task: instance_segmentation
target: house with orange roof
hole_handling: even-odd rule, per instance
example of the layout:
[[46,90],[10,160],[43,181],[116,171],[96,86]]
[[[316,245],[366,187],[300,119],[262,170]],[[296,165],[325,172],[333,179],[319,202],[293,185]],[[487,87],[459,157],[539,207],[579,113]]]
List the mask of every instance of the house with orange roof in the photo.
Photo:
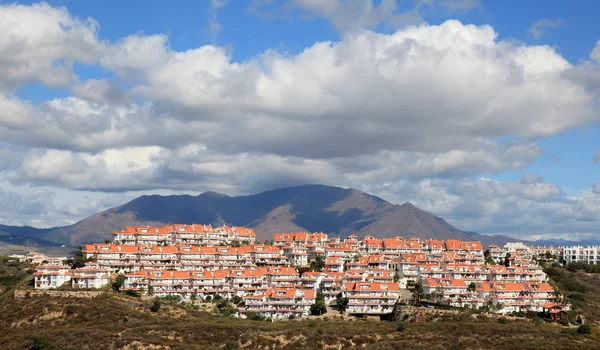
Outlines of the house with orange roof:
[[70,266],[66,265],[40,265],[36,268],[36,272],[34,274],[34,289],[54,289],[59,287],[65,284],[70,282],[72,277],[72,272]]
[[244,306],[239,308],[240,317],[245,318],[248,312],[253,312],[265,317],[275,320],[279,320],[300,317],[309,315],[310,307],[316,301],[316,292],[313,290],[291,289],[274,288],[268,290],[265,294],[244,296]]
[[306,247],[298,245],[290,245],[288,246],[283,246],[282,250],[283,254],[293,266],[308,266],[308,250]]
[[100,288],[109,284],[110,280],[110,270],[108,269],[99,267],[97,263],[87,262],[84,267],[78,268],[72,271],[71,283],[73,288],[84,289],[96,289]]
[[342,290],[342,294],[348,301],[346,312],[350,314],[377,315],[392,314],[396,302],[400,296],[400,289],[397,283],[361,282],[350,282],[343,285]]
[[321,280],[320,289],[324,296],[327,303],[334,301],[337,295],[341,293],[344,280],[344,274],[339,272],[328,272],[323,275]]
[[331,256],[325,259],[325,270],[332,272],[343,272],[344,270],[345,260],[343,257],[339,256]]

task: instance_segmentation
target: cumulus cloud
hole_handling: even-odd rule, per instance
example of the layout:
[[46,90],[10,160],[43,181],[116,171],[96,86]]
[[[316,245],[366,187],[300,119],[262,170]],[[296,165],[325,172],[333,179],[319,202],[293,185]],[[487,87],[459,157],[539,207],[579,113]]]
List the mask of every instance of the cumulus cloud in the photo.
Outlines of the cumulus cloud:
[[[346,34],[337,42],[316,42],[295,55],[268,50],[242,62],[235,62],[227,49],[211,44],[178,52],[170,46],[166,35],[131,35],[109,43],[97,38],[98,23],[72,17],[67,10],[44,5],[0,5],[0,30],[5,25],[0,44],[0,69],[7,73],[0,77],[0,166],[0,176],[17,185],[83,191],[118,192],[167,190],[180,192],[215,190],[234,195],[305,183],[321,183],[361,188],[397,202],[409,199],[439,215],[450,217],[458,227],[489,232],[511,231],[520,223],[536,232],[553,228],[538,219],[545,215],[551,223],[562,218],[584,232],[597,213],[597,186],[572,198],[536,175],[525,173],[520,181],[468,180],[482,173],[491,174],[521,168],[544,155],[535,139],[599,121],[600,74],[597,63],[590,61],[572,65],[551,47],[521,44],[500,39],[492,27],[468,25],[453,20],[437,25],[410,25],[395,2],[294,0],[291,4],[311,16],[326,18]],[[30,213],[17,220],[28,224],[44,210],[56,217],[55,223],[64,223],[108,205],[98,197],[57,205],[51,191],[29,209],[14,205],[3,217],[7,219],[20,210]],[[28,81],[67,87],[72,95],[34,103],[16,97],[14,87]],[[480,5],[477,1],[416,1],[414,23],[420,23],[424,11],[466,11]],[[72,72],[73,63],[96,64],[106,73],[81,82]],[[363,29],[382,25],[401,29],[387,35]],[[39,28],[16,18],[37,18]],[[226,1],[212,1],[215,12],[223,7]],[[10,198],[17,204],[31,200]],[[558,232],[567,225],[557,221]]]
[[410,8],[401,8],[399,0],[382,0],[378,4],[372,0],[290,0],[286,1],[266,0],[254,0],[248,8],[249,12],[269,18],[279,17],[304,18],[324,18],[342,35],[358,31],[367,28],[375,28],[382,26],[388,29],[396,29],[424,22],[425,15],[441,11],[446,15],[455,15],[481,7],[480,0],[415,0]]
[[95,63],[101,54],[103,45],[97,38],[98,24],[90,18],[83,20],[74,17],[69,14],[66,8],[55,8],[45,3],[28,6],[16,4],[0,5],[0,51],[2,55],[0,62],[0,91],[9,89],[30,81],[38,81],[52,87],[62,87],[77,79],[73,72],[72,67],[73,62],[80,62],[86,64]]
[[398,203],[409,201],[422,208],[445,218],[452,224],[464,230],[493,234],[505,234],[524,239],[530,239],[534,236],[567,236],[577,233],[579,238],[596,238],[600,231],[600,195],[589,190],[585,190],[575,195],[569,195],[553,184],[544,182],[524,183],[520,181],[496,181],[484,178],[473,180],[464,179],[456,180],[423,180],[411,182],[390,183],[364,188],[385,199]]
[[229,193],[251,193],[283,186],[310,183],[322,183],[356,187],[365,182],[379,182],[391,179],[433,177],[458,178],[482,173],[493,173],[524,166],[539,155],[539,147],[536,143],[502,145],[489,143],[469,151],[455,150],[433,154],[382,151],[374,156],[340,157],[325,159],[311,159],[262,153],[258,154],[249,153],[223,154],[213,152],[206,145],[200,144],[185,145],[175,149],[153,146],[110,149],[94,154],[57,150],[33,151],[25,157],[11,181],[17,183],[27,183],[88,190],[111,191],[146,190],[159,188],[177,190],[217,190]]
[[596,44],[591,53],[590,52],[590,57],[592,60],[600,62],[600,39]]
[[[169,114],[183,122],[209,123],[213,132],[226,137],[235,137],[237,142],[227,144],[228,151],[251,150],[292,156],[335,157],[353,154],[371,154],[383,149],[392,150],[437,151],[465,147],[480,138],[511,135],[525,137],[548,136],[598,119],[593,112],[593,94],[563,74],[573,67],[551,48],[544,46],[520,46],[496,40],[496,33],[488,26],[478,27],[449,21],[439,26],[420,25],[388,35],[365,32],[347,37],[336,43],[318,43],[293,57],[269,51],[250,61],[235,64],[224,48],[206,46],[182,52],[172,52],[163,36],[128,37],[102,60],[105,66],[125,75],[134,72],[139,79],[133,93],[152,100],[158,113]],[[573,117],[562,118],[567,113]]]
[[83,218],[112,207],[120,205],[134,198],[131,194],[95,195],[91,197],[84,193],[78,193],[82,196],[65,201],[56,199],[60,195],[65,196],[72,195],[73,191],[61,191],[64,193],[58,193],[54,190],[38,188],[34,189],[28,188],[17,188],[13,187],[13,191],[0,188],[0,200],[4,203],[0,208],[0,223],[7,225],[25,225],[43,228],[70,225]]
[[209,25],[213,43],[216,43],[219,34],[223,28],[221,24],[218,20],[218,11],[224,7],[228,4],[229,0],[210,0],[209,15]]
[[539,39],[544,36],[549,34],[550,30],[561,26],[565,23],[563,19],[542,19],[544,20],[539,20],[533,23],[529,29],[529,33],[536,39]]

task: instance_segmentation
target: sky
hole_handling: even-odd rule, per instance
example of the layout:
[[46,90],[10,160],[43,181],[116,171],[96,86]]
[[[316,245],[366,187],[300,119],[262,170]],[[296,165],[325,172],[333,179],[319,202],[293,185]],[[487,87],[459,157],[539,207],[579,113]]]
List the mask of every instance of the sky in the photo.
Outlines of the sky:
[[558,238],[577,239],[600,238],[600,24],[600,5],[597,1],[373,0],[317,0],[97,1],[58,0],[45,2],[0,2],[0,201],[0,224],[46,227],[66,225],[144,194],[198,194],[207,190],[240,196],[286,186],[316,183],[359,189],[397,204],[407,201],[444,218],[460,229],[488,234],[505,234],[524,239]]

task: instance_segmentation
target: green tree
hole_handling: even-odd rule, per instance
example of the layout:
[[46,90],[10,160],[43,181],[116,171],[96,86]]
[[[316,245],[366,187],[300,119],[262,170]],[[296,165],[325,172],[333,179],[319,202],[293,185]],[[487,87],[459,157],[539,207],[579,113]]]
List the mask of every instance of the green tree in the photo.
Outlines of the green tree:
[[336,296],[336,300],[335,302],[337,306],[340,313],[343,313],[346,309],[349,301],[348,298],[343,297],[343,295],[344,294],[340,293]]
[[317,300],[312,306],[311,304],[310,311],[311,315],[321,315],[326,313],[327,312],[326,303],[323,301],[321,301]]
[[421,281],[419,281],[414,284],[414,300],[415,302],[419,302],[424,293],[424,290]]
[[148,288],[148,295],[153,296],[155,295],[155,291],[154,287],[150,285]]
[[475,292],[476,290],[476,284],[473,282],[471,282],[468,286],[467,290],[470,292]]
[[310,267],[311,271],[322,271],[323,268],[325,268],[325,259],[322,254],[317,254],[315,258],[315,260],[310,263]]
[[123,287],[125,280],[125,276],[121,274],[119,274],[115,279],[115,280],[112,284],[112,289],[115,291],[121,291],[119,290]]
[[507,251],[504,261],[504,265],[505,267],[509,267],[510,265],[510,260],[511,254],[508,252]]
[[73,269],[80,268],[85,266],[86,259],[81,255],[75,255],[72,260],[71,264],[71,268]]
[[234,247],[240,247],[241,245],[240,241],[236,240],[235,240],[231,242],[231,246]]
[[159,300],[155,300],[153,304],[150,309],[151,311],[156,313],[157,312],[160,310],[161,304]]
[[239,305],[243,300],[240,296],[236,295],[235,295],[231,298],[231,302],[235,305]]

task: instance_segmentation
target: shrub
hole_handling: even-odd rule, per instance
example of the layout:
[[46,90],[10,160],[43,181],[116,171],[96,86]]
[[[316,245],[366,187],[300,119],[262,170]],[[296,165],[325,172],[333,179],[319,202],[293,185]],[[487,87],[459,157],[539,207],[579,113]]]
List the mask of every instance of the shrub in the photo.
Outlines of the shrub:
[[248,312],[246,313],[246,317],[248,320],[259,321],[263,321],[266,319],[265,316],[255,312]]
[[577,335],[579,334],[577,330],[572,328],[565,328],[561,330],[562,335],[563,334],[573,335]]
[[406,328],[406,323],[404,321],[400,320],[396,322],[396,330],[399,332],[401,332],[405,330]]
[[497,322],[501,324],[508,324],[509,322],[509,320],[504,317],[502,317],[498,319]]
[[76,305],[67,305],[65,308],[65,314],[68,316],[75,314],[77,312],[78,308]]
[[235,305],[236,305],[240,304],[243,300],[240,296],[236,295],[235,295],[231,298],[231,302]]
[[35,336],[31,339],[33,339],[33,343],[30,349],[33,350],[39,350],[47,348],[49,346],[49,342],[48,341],[45,337],[41,336]]
[[563,319],[560,319],[558,323],[562,325],[563,326],[567,326],[569,325],[569,321],[565,318],[561,318]]
[[155,300],[151,308],[149,309],[153,312],[158,312],[160,309],[161,305],[160,301],[156,300]]
[[577,333],[582,334],[591,334],[592,332],[592,330],[590,326],[586,324],[587,325],[580,325],[577,329]]
[[181,301],[181,297],[178,295],[170,295],[160,298],[161,300],[169,302],[180,303]]
[[231,341],[227,343],[226,342],[224,349],[227,350],[239,349],[240,347],[239,343],[235,341]]
[[140,292],[133,290],[128,290],[124,292],[126,293],[125,294],[129,296],[135,297],[139,297],[141,296]]
[[211,302],[212,299],[210,295],[206,297],[205,300],[207,302]]
[[573,293],[569,295],[569,298],[573,300],[581,301],[585,301],[585,296],[583,294],[579,293]]

